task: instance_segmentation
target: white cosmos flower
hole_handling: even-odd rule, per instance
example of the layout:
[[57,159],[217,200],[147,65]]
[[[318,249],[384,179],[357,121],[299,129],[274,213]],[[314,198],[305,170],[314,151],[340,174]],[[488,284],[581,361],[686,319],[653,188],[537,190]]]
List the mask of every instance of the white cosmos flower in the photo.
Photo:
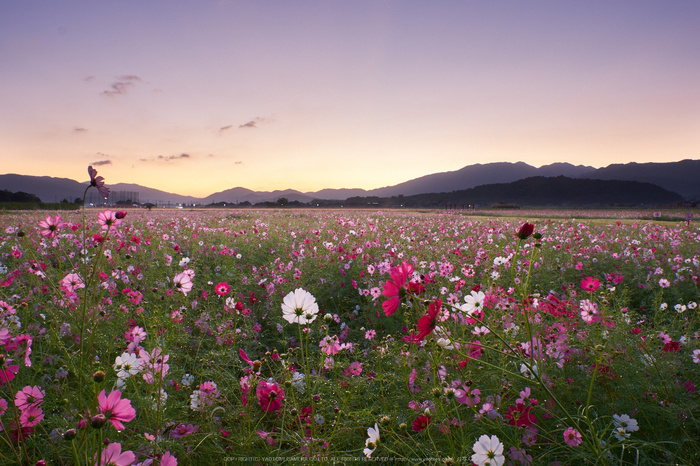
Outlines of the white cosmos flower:
[[297,289],[285,296],[282,304],[283,318],[291,323],[296,323],[303,325],[314,321],[319,313],[319,309],[314,296],[307,291],[301,288]]
[[486,435],[482,435],[479,439],[473,446],[474,453],[470,459],[479,466],[501,466],[505,463],[505,458],[503,454],[504,447],[497,436],[493,435],[490,437]]
[[628,432],[634,432],[639,430],[639,428],[636,419],[630,418],[628,414],[619,415],[615,414],[613,417],[613,422],[616,428],[621,428]]
[[118,388],[122,387],[127,379],[131,376],[139,373],[142,365],[142,360],[132,353],[125,352],[121,355],[116,357],[115,363],[113,367],[117,374],[118,379],[117,384]]
[[291,383],[293,387],[297,389],[300,393],[304,393],[305,387],[306,385],[304,380],[306,375],[298,372],[295,372],[292,377],[291,379]]
[[[371,427],[367,429],[368,440],[366,438],[366,447],[363,452],[367,458],[370,458],[372,454],[375,450],[377,446],[380,436],[377,423],[375,423],[374,428]],[[373,448],[368,448],[371,446]]]
[[485,298],[485,294],[482,292],[471,291],[471,295],[465,297],[465,304],[461,306],[461,310],[465,312],[470,316],[475,312],[483,310],[483,305]]

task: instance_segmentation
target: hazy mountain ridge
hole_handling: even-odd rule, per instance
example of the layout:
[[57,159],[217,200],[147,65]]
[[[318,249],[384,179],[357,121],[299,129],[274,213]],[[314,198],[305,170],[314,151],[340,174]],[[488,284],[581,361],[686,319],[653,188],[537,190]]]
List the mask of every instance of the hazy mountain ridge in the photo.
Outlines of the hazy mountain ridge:
[[[461,191],[485,185],[505,184],[533,177],[553,177],[564,176],[570,178],[631,181],[650,183],[676,193],[688,199],[700,199],[700,160],[684,160],[679,162],[614,164],[598,169],[588,166],[565,163],[555,163],[537,168],[522,162],[512,163],[506,162],[469,165],[455,171],[430,174],[395,185],[369,190],[355,188],[327,189],[305,193],[292,189],[260,192],[241,187],[232,188],[201,198],[177,194],[129,183],[106,184],[112,192],[121,194],[138,193],[138,201],[142,203],[148,202],[159,205],[170,204],[208,204],[220,202],[240,203],[246,201],[252,204],[263,202],[273,202],[280,198],[307,203],[315,199],[342,200],[354,197],[377,197],[410,196],[422,194]],[[82,197],[88,184],[65,178],[11,174],[0,175],[0,188],[15,192],[20,191],[36,195],[45,202],[59,202],[64,199],[71,201]],[[98,199],[96,190],[89,190],[88,202]]]
[[512,163],[504,162],[483,164],[470,165],[455,171],[431,174],[389,187],[385,187],[367,191],[367,195],[373,196],[386,197],[401,195],[407,196],[419,194],[456,191],[487,184],[507,183],[535,176],[560,176],[575,177],[595,171],[594,167],[577,166],[567,163],[557,163],[536,168],[523,162]]

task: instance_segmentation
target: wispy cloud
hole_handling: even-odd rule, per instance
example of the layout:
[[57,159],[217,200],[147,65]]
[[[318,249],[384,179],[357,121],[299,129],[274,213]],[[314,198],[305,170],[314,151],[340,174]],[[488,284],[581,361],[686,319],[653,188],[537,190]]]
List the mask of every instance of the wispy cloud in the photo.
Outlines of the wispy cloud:
[[178,155],[165,156],[161,155],[160,155],[156,158],[159,160],[168,161],[180,159],[189,159],[190,155],[186,153],[182,153]]
[[142,81],[138,76],[132,75],[124,75],[117,77],[118,81],[111,85],[111,89],[104,91],[100,94],[112,97],[118,95],[126,94],[129,89],[134,86],[136,82],[140,82]]
[[241,164],[244,162],[240,161],[235,161],[234,164],[239,165],[237,164]]
[[224,126],[219,129],[219,131],[223,132],[224,131],[229,129],[232,128],[233,125],[226,125],[228,126]]
[[259,127],[257,125],[261,123],[266,123],[274,120],[273,119],[272,117],[256,117],[249,121],[249,122],[239,125],[238,128],[255,128]]
[[111,165],[113,161],[109,160],[100,160],[91,163],[92,166],[96,166]]
[[89,131],[85,128],[81,127],[74,127],[74,131],[77,132],[84,132]]

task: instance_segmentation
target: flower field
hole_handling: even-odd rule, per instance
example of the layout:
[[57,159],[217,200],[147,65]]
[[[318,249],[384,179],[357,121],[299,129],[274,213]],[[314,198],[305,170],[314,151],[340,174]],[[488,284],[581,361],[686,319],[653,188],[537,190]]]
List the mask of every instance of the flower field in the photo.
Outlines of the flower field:
[[285,210],[197,211],[89,210],[76,213],[3,213],[0,217],[0,458],[1,464],[77,464],[146,465],[350,463],[358,462],[464,465],[693,464],[700,462],[700,309],[700,229],[694,224],[625,219],[528,218],[527,211],[515,217],[470,217],[467,213]]

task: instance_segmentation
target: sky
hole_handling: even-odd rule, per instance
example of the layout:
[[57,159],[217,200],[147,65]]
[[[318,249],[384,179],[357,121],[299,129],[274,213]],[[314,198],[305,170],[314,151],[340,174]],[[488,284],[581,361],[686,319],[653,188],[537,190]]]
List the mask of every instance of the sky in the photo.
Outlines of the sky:
[[467,1],[322,0],[76,1],[0,1],[0,173],[63,177],[85,182],[90,164],[110,183],[134,183],[174,193],[202,197],[237,186],[262,191],[292,188],[304,192],[328,188],[377,188],[478,163],[522,161],[537,167],[559,161],[601,167],[614,163],[668,162],[700,158],[700,1]]

